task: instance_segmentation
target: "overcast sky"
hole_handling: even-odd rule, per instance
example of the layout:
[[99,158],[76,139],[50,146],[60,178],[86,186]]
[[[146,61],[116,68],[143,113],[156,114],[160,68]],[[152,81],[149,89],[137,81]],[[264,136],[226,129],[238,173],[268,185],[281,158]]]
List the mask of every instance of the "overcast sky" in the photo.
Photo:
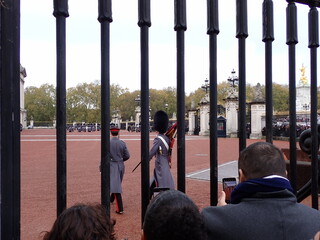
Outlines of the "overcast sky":
[[[22,0],[21,5],[21,64],[26,68],[27,74],[25,81],[25,86],[39,86],[45,83],[56,84],[56,18],[52,15],[53,9],[53,0]],[[98,15],[98,0],[69,0],[69,16],[66,21],[67,35],[67,88],[75,86],[80,83],[89,82],[100,79],[100,24],[97,19]],[[140,29],[137,24],[138,18],[138,0],[113,0],[112,5],[113,21],[110,25],[111,45],[111,65],[110,81],[132,91],[140,89]],[[169,86],[176,87],[176,33],[174,29],[174,0],[152,0],[151,5],[151,17],[152,25],[149,29],[149,88],[162,89]],[[187,93],[195,90],[203,84],[205,79],[209,77],[209,37],[206,33],[207,25],[206,0],[187,0],[187,30],[185,34],[185,89]],[[221,0],[219,4],[219,26],[220,32],[218,36],[218,82],[225,81],[231,74],[233,68],[238,74],[238,40],[235,36],[236,30],[235,0]],[[264,44],[262,40],[262,6],[263,0],[248,0],[248,26],[249,36],[246,42],[246,74],[248,83],[255,84],[265,82],[264,66]],[[275,40],[273,44],[273,81],[282,84],[288,84],[288,48],[286,44],[286,26],[285,22],[287,2],[283,0],[274,0],[274,28]],[[305,64],[307,77],[310,82],[310,51],[308,47],[308,7],[298,5],[299,26],[298,30],[297,61],[297,83],[301,77],[300,67]]]

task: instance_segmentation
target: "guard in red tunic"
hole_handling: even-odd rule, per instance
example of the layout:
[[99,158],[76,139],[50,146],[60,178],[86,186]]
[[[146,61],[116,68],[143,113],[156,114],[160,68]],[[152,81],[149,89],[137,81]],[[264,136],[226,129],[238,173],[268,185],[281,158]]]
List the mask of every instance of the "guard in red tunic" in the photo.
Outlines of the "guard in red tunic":
[[111,159],[110,164],[110,192],[111,194],[110,201],[116,203],[116,213],[121,214],[123,213],[123,205],[121,193],[122,193],[122,187],[121,185],[125,171],[125,166],[124,162],[130,158],[130,154],[128,150],[125,142],[119,139],[119,134],[120,128],[111,128],[110,131],[112,137],[110,141],[110,155]]

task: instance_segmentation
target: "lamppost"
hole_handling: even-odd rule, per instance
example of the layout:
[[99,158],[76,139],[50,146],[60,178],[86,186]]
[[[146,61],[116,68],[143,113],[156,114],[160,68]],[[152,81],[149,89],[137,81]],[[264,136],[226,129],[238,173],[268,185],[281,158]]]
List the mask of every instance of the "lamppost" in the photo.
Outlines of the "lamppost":
[[139,126],[141,121],[141,111],[140,104],[141,100],[140,95],[137,95],[136,99],[135,97],[135,101],[137,105],[135,109],[136,116],[135,119],[135,127]]
[[136,95],[138,96],[134,99],[138,106],[140,106],[140,100],[141,102],[140,95]]
[[165,107],[167,113],[168,108],[168,104],[166,102]]
[[210,89],[210,84],[208,79],[207,78],[203,81],[206,82],[200,87],[203,88],[205,91],[207,95],[208,92],[209,87]]
[[235,71],[234,68],[231,72],[231,77],[227,77],[229,78],[227,79],[230,83],[230,86],[234,88],[236,87],[237,83],[239,80],[237,76],[235,75]]
[[152,110],[149,106],[149,121],[151,121],[151,112]]
[[236,73],[234,69],[231,72],[231,77],[229,76],[227,80],[230,84],[230,90],[229,88],[227,99],[239,100],[238,99],[238,94],[236,90],[236,87],[238,84],[239,79],[238,78],[235,74]]

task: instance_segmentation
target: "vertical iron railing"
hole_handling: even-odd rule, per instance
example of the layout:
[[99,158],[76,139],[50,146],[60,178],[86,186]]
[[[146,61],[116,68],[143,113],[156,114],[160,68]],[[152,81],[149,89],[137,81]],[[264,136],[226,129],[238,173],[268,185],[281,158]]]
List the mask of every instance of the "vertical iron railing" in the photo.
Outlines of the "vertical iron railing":
[[56,127],[57,143],[56,149],[57,163],[57,217],[66,207],[67,178],[66,175],[66,19],[69,15],[68,10],[68,0],[54,0],[54,10],[53,14],[56,18],[56,50],[57,60],[56,70],[57,74],[56,97],[56,113],[57,125]]
[[219,28],[218,5],[218,0],[207,0],[207,33],[209,36],[209,67],[210,97],[210,205],[212,206],[217,204],[218,194],[218,153],[217,130],[217,66],[217,36],[219,33]]
[[247,0],[236,0],[236,15],[237,13],[236,20],[236,36],[238,39],[238,44],[239,46],[238,51],[239,73],[239,116],[238,120],[239,138],[239,151],[243,150],[246,146],[246,38],[248,37],[247,16]]
[[151,26],[150,9],[150,0],[139,0],[139,14],[138,25],[140,28],[140,40],[141,62],[141,188],[142,192],[141,199],[142,208],[141,215],[143,224],[144,217],[149,201],[149,163],[149,27]]
[[[11,239],[20,239],[20,222],[21,200],[20,202],[21,194],[21,179],[20,175],[21,167],[21,159],[20,126],[20,85],[20,0],[16,1],[13,1],[13,19],[15,27],[13,29],[13,37],[14,35],[13,44],[13,58],[14,60],[13,65],[12,94],[13,103],[12,116],[13,128],[10,129],[13,133],[13,137],[12,141],[13,145],[12,174],[12,194],[13,198],[11,203],[13,208],[12,215],[13,216],[12,221],[13,224],[12,229],[13,234]],[[8,219],[0,219],[5,221]]]
[[308,47],[310,48],[310,62],[311,70],[310,68],[311,82],[310,90],[311,102],[311,127],[312,137],[311,135],[312,141],[311,155],[312,169],[312,182],[311,186],[312,198],[312,207],[318,210],[318,178],[319,174],[318,169],[318,135],[319,133],[317,123],[317,116],[318,118],[317,109],[317,89],[318,91],[317,84],[317,49],[319,46],[319,33],[318,12],[315,1],[310,1],[310,9],[308,17],[309,19],[309,43]]
[[265,44],[265,85],[266,107],[266,126],[267,130],[266,135],[266,141],[272,143],[273,141],[273,136],[272,131],[273,127],[272,122],[273,113],[272,80],[272,42],[274,41],[273,18],[273,4],[272,0],[264,0],[263,5],[263,38],[262,40]]
[[[287,32],[287,36],[286,43],[288,46],[289,64],[289,110],[290,126],[296,126],[296,63],[295,59],[296,51],[296,44],[298,43],[297,28],[297,10],[296,6],[294,2],[289,0],[286,12]],[[296,143],[296,127],[290,127],[290,176],[289,176],[291,184],[295,194],[297,193],[297,160],[296,155],[297,157],[296,150],[297,150]]]
[[20,0],[15,1],[9,1],[1,2],[0,9],[0,41],[1,45],[0,54],[0,122],[1,126],[0,135],[0,144],[1,148],[0,161],[0,170],[1,176],[0,180],[1,188],[1,195],[0,212],[1,216],[0,223],[0,228],[1,232],[0,239],[11,239],[16,240],[20,239]]
[[101,204],[106,207],[107,212],[110,213],[110,146],[110,81],[110,24],[112,21],[112,15],[111,0],[99,0],[98,5],[98,21],[100,22],[101,40],[101,107],[101,160],[100,164],[101,168]]
[[[0,138],[1,152],[0,156],[1,190],[0,227],[1,239],[20,239],[20,112],[20,0],[14,1],[2,1],[0,5],[0,39],[1,43],[0,54],[0,123],[1,127]],[[305,4],[310,7],[309,16],[309,39],[311,75],[311,115],[312,147],[311,155],[312,167],[312,207],[318,209],[318,186],[319,182],[318,163],[317,89],[317,50],[319,46],[318,14],[319,0],[287,0],[287,39],[289,62],[290,126],[296,126],[296,95],[295,91],[296,79],[295,46],[298,42],[297,35],[297,10],[294,2]],[[57,128],[56,132],[57,138],[57,216],[66,208],[67,179],[66,169],[66,21],[68,14],[68,0],[54,0],[54,15],[56,19],[57,89],[57,104],[56,108]],[[112,21],[111,0],[100,0],[98,20],[101,24],[101,99],[102,103],[101,112],[102,124],[101,141],[101,202],[110,211],[109,205],[110,197],[110,146],[109,133],[110,111],[110,25]],[[139,20],[138,24],[141,29],[141,148],[142,173],[141,177],[142,199],[142,223],[149,200],[149,71],[149,43],[148,30],[151,25],[150,14],[150,0],[139,0]],[[210,149],[211,205],[215,205],[217,200],[217,59],[217,36],[219,32],[218,21],[218,0],[207,0],[208,8],[208,27],[210,59]],[[178,148],[178,190],[185,192],[185,98],[184,90],[185,76],[184,61],[185,57],[184,34],[187,28],[186,19],[186,0],[175,0],[175,24],[174,28],[177,34],[177,82]],[[246,131],[245,126],[246,104],[246,66],[245,41],[248,36],[247,25],[247,0],[237,0],[237,23],[236,36],[239,41],[239,123],[239,151],[246,147]],[[266,116],[267,135],[266,140],[272,143],[272,44],[274,40],[273,31],[273,0],[263,0],[263,40],[265,44]],[[295,128],[290,128],[290,178],[296,192],[296,153]]]
[[187,28],[186,15],[186,0],[175,0],[174,5],[174,10],[175,22],[174,29],[176,32],[177,50],[177,123],[178,121],[177,136],[177,173],[178,177],[177,182],[177,187],[179,191],[185,192],[185,43],[184,34]]

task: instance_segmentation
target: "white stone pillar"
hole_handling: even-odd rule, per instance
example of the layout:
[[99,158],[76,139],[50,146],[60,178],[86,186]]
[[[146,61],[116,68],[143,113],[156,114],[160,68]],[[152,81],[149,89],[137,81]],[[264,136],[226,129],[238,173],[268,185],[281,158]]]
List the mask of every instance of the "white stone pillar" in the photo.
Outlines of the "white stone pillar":
[[137,106],[135,112],[136,113],[135,118],[135,126],[139,126],[140,122],[141,110],[140,106]]
[[24,91],[25,77],[27,77],[26,70],[20,63],[20,123],[22,124],[23,128],[26,128],[27,126],[27,111],[25,108],[25,95]]
[[203,136],[209,135],[209,118],[210,106],[209,104],[205,104],[200,106],[200,130],[199,135],[205,135]]
[[311,102],[310,93],[310,86],[300,86],[296,88],[296,109],[297,113],[310,113]]
[[187,122],[189,122],[188,126],[189,128],[188,135],[192,135],[194,134],[195,126],[195,119],[196,111],[189,111],[188,114],[189,121]]
[[226,102],[226,133],[228,137],[238,137],[238,100],[236,99],[227,99]]
[[25,109],[21,109],[20,107],[20,123],[22,124],[23,128],[26,128],[27,126],[27,111]]
[[262,137],[262,130],[264,126],[265,128],[265,121],[263,121],[263,120],[265,116],[266,107],[265,103],[251,103],[251,130],[250,139],[261,139]]

